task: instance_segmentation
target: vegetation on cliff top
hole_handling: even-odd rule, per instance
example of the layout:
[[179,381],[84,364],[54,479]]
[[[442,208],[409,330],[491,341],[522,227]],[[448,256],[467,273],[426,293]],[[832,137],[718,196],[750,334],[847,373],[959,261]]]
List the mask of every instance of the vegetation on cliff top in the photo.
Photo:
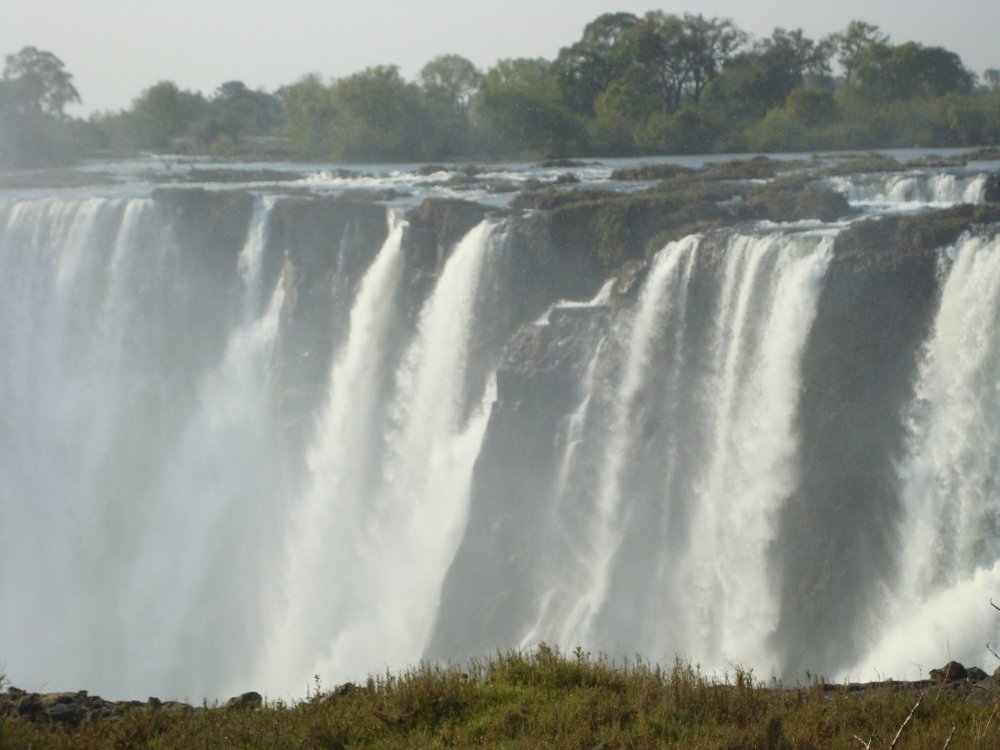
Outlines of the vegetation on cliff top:
[[416,82],[405,80],[396,66],[380,65],[329,82],[312,73],[273,92],[250,89],[239,80],[223,82],[210,96],[183,90],[167,79],[141,91],[128,109],[77,121],[65,115],[65,106],[81,100],[70,75],[54,54],[29,47],[7,57],[0,88],[0,168],[63,162],[83,153],[121,154],[144,150],[343,161],[415,161],[439,159],[545,156],[823,150],[912,146],[968,146],[1000,142],[1000,70],[985,70],[981,83],[954,52],[913,42],[893,43],[879,28],[859,20],[821,39],[810,39],[799,29],[776,28],[768,38],[754,39],[728,19],[650,11],[641,17],[630,13],[605,13],[586,25],[578,41],[560,50],[553,60],[530,58],[504,59],[482,72],[460,55],[442,55],[425,64]]
[[463,670],[424,666],[401,674],[372,677],[362,686],[344,685],[332,690],[315,689],[308,699],[297,704],[244,702],[197,709],[152,701],[132,706],[119,717],[69,726],[57,721],[0,715],[0,746],[7,750],[73,748],[347,748],[488,747],[631,748],[680,747],[698,750],[740,748],[804,749],[857,746],[858,741],[873,748],[888,747],[899,730],[907,748],[942,748],[949,737],[953,747],[994,748],[997,728],[993,723],[997,702],[992,680],[951,682],[889,683],[832,686],[820,682],[788,689],[764,683],[739,666],[721,679],[705,677],[696,667],[679,663],[669,670],[642,663],[617,666],[581,652],[566,657],[542,645],[535,654],[512,653],[470,665]]

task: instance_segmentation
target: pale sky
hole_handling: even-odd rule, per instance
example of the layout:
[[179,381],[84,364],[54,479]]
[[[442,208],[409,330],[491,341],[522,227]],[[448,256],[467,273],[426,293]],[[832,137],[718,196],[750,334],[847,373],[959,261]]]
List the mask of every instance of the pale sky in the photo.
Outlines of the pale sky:
[[814,39],[843,29],[853,18],[876,24],[897,43],[911,40],[956,51],[970,69],[981,75],[985,68],[1000,68],[1000,0],[693,0],[680,4],[658,4],[653,0],[495,0],[313,0],[0,0],[0,55],[11,54],[28,45],[53,52],[63,60],[84,101],[72,114],[125,108],[144,89],[161,80],[172,80],[184,89],[199,90],[209,96],[222,81],[241,80],[252,88],[272,90],[314,71],[325,79],[344,76],[378,64],[397,64],[406,78],[415,79],[422,65],[440,54],[459,53],[484,70],[501,58],[538,56],[553,59],[561,48],[579,39],[584,25],[604,12],[626,10],[640,15],[650,9],[728,18],[757,37],[768,36],[775,26],[802,29]]

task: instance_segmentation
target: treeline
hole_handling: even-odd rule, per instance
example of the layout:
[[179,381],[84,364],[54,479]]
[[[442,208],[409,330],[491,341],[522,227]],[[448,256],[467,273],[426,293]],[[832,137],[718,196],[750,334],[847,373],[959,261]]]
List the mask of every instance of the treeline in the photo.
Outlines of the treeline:
[[895,44],[875,26],[856,20],[842,31],[814,41],[798,30],[777,29],[766,39],[753,39],[729,20],[651,11],[641,17],[628,13],[605,13],[586,26],[579,41],[560,50],[555,59],[525,58],[502,60],[484,73],[460,55],[439,56],[423,67],[417,81],[406,81],[396,66],[377,66],[330,82],[311,74],[272,93],[250,90],[238,80],[222,84],[210,97],[182,90],[167,80],[143,91],[128,110],[80,121],[64,117],[63,106],[80,99],[57,57],[29,48],[8,58],[0,88],[0,127],[21,135],[0,140],[0,163],[65,158],[79,152],[127,153],[142,150],[289,155],[300,158],[339,161],[413,161],[442,159],[848,149],[920,146],[967,146],[1000,143],[1000,70],[986,70],[981,83],[954,52],[913,42]]

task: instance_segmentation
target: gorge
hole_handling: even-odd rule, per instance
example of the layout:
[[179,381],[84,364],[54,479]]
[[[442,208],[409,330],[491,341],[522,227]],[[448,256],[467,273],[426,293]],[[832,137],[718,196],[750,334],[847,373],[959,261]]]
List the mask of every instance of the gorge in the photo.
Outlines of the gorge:
[[988,602],[1000,592],[1000,163],[865,165],[834,159],[529,165],[483,168],[401,166],[369,171],[137,165],[75,187],[6,186],[0,197],[0,671],[21,688],[90,689],[107,696],[219,697],[254,688],[276,696],[301,696],[316,674],[328,685],[428,659],[456,660],[540,643],[668,663],[678,656],[720,673],[737,664],[791,682],[807,675],[917,678],[948,658],[985,665],[1000,624]]

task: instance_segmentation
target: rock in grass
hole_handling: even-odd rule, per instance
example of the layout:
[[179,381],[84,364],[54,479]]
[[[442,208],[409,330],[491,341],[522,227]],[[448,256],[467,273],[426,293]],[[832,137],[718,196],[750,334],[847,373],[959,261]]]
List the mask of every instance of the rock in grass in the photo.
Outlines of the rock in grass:
[[982,669],[976,666],[967,668],[967,678],[972,681],[977,682],[988,679],[989,675]]
[[225,704],[227,709],[241,711],[256,710],[261,708],[263,704],[263,699],[261,695],[253,690],[232,698]]
[[930,673],[931,679],[948,682],[966,679],[969,673],[963,665],[955,661],[951,661],[943,667],[939,669],[932,669]]

